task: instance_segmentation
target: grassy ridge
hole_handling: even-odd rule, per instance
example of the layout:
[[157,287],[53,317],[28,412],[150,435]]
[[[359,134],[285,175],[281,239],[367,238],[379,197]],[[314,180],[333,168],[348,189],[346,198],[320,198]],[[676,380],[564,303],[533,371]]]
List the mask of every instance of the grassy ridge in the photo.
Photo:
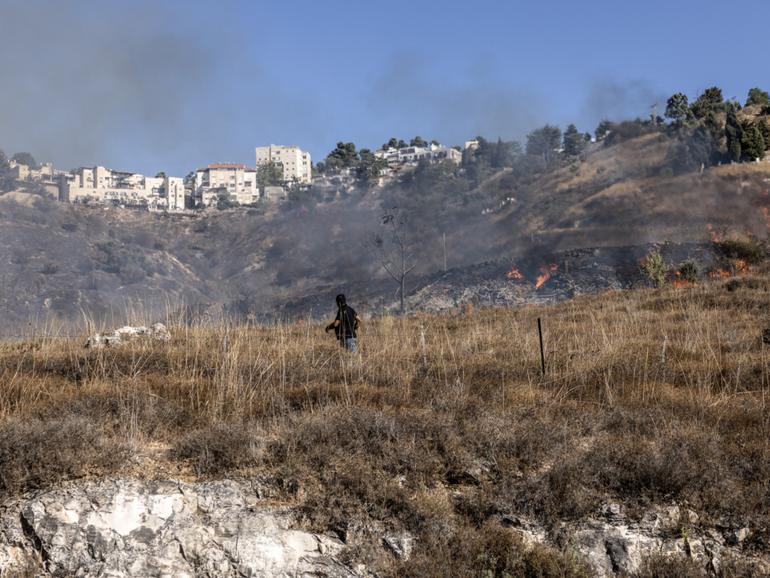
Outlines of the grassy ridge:
[[[652,503],[688,503],[706,525],[730,516],[755,527],[749,548],[768,548],[770,456],[766,405],[770,352],[760,336],[769,323],[770,279],[766,271],[697,287],[603,294],[544,308],[466,312],[462,315],[385,318],[364,324],[361,355],[347,355],[315,323],[263,327],[175,328],[171,343],[139,343],[98,351],[83,350],[81,340],[48,339],[0,345],[0,494],[6,495],[72,478],[106,475],[201,477],[255,476],[272,486],[276,498],[297,505],[311,527],[345,534],[370,521],[417,534],[419,549],[407,564],[368,559],[369,564],[402,575],[445,575],[448,560],[455,576],[477,575],[480,568],[513,574],[586,575],[586,569],[568,553],[526,548],[498,523],[502,513],[525,513],[547,525],[588,515],[609,499],[641,514]],[[544,318],[548,373],[541,377],[535,318]]]

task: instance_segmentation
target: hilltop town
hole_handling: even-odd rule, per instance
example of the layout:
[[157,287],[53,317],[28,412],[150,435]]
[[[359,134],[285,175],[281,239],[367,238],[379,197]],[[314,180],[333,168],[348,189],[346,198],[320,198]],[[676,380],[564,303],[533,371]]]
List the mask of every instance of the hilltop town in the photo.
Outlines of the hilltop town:
[[[51,162],[38,165],[28,153],[8,161],[9,178],[18,186],[34,183],[63,202],[88,205],[118,206],[160,212],[188,212],[215,207],[224,208],[253,205],[261,201],[276,203],[286,200],[290,191],[306,190],[312,186],[329,189],[345,190],[354,186],[357,177],[348,165],[329,170],[322,162],[314,169],[310,154],[298,146],[270,145],[255,148],[255,165],[227,162],[213,163],[190,172],[186,177],[170,176],[162,172],[152,176],[130,171],[116,170],[102,166],[82,167],[68,171],[56,170]],[[418,137],[408,144],[394,139],[372,154],[364,148],[362,154],[371,156],[371,186],[381,187],[405,172],[415,168],[419,162],[433,162],[448,160],[459,166],[463,158],[462,147],[447,148],[435,141],[428,143]],[[478,148],[478,139],[465,142],[465,151]],[[341,149],[350,144],[340,143]]]

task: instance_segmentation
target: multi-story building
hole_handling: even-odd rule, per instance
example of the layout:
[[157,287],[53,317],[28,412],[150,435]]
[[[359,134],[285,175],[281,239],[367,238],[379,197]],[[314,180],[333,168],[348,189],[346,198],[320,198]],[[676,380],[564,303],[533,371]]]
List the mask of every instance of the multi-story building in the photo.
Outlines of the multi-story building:
[[152,210],[169,210],[174,211],[183,210],[186,205],[183,178],[161,176],[150,177],[136,173],[116,171],[100,166],[91,168],[85,167],[60,175],[59,190],[59,200],[76,203],[100,203],[140,207]]
[[184,179],[180,177],[166,177],[164,185],[167,203],[166,207],[168,211],[183,211],[186,207],[186,196]]
[[422,160],[429,161],[438,161],[446,159],[458,164],[462,162],[462,153],[456,149],[434,144],[424,147],[411,146],[398,149],[393,148],[375,151],[375,156],[386,160],[390,168],[411,164],[415,164]]
[[278,166],[282,169],[284,182],[297,182],[301,184],[310,184],[312,181],[312,162],[310,154],[295,146],[271,145],[256,148],[256,166],[272,163]]
[[9,171],[11,176],[15,179],[21,181],[28,181],[44,183],[54,183],[55,171],[51,163],[43,163],[37,168],[33,168],[24,164],[11,160],[9,163]]
[[202,207],[215,206],[220,199],[225,198],[233,204],[247,205],[256,202],[259,198],[256,170],[242,164],[226,163],[210,164],[209,166],[196,171],[193,189],[193,196],[195,204]]

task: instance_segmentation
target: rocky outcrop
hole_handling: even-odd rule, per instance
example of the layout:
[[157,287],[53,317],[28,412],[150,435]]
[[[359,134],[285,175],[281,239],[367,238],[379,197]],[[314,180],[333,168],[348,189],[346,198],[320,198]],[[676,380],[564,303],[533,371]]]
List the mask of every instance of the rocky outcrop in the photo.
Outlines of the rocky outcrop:
[[117,329],[110,333],[101,334],[97,333],[89,337],[84,346],[86,348],[94,348],[98,349],[110,346],[117,346],[123,344],[136,338],[145,338],[160,341],[170,341],[170,334],[166,326],[160,323],[155,323],[151,327],[139,326],[125,326]]
[[345,546],[336,538],[295,529],[291,511],[283,507],[267,505],[249,485],[229,481],[194,484],[162,482],[102,481],[37,494],[7,505],[0,516],[0,576],[25,575],[99,577],[146,576],[192,577],[197,576],[323,577],[346,578],[361,575],[360,571],[344,565],[339,558]]
[[[229,481],[197,483],[109,480],[74,484],[59,489],[31,494],[0,507],[0,578],[31,576],[126,577],[130,576],[207,577],[279,577],[350,578],[370,575],[365,567],[346,563],[346,548],[376,547],[376,542],[360,540],[365,536],[376,536],[385,555],[393,560],[407,561],[419,541],[410,533],[372,521],[369,527],[351,527],[344,543],[335,536],[318,534],[298,529],[292,510],[269,501],[258,483]],[[755,575],[770,575],[770,560],[745,547],[751,540],[752,530],[739,523],[725,521],[713,528],[702,525],[694,512],[674,505],[653,508],[640,519],[627,516],[622,505],[609,503],[587,518],[546,528],[535,521],[513,514],[500,516],[501,525],[519,533],[527,544],[542,544],[573,552],[588,562],[595,577],[628,576],[639,570],[645,557],[656,554],[691,558],[710,576],[721,575],[730,559],[751,564]]]
[[708,576],[721,575],[724,563],[729,560],[740,560],[750,564],[764,575],[770,575],[770,560],[747,555],[741,547],[751,531],[739,524],[727,523],[715,528],[706,528],[700,525],[697,513],[675,505],[653,508],[639,520],[626,516],[622,504],[611,503],[603,506],[597,515],[578,521],[560,524],[549,532],[536,522],[514,515],[502,516],[501,523],[519,532],[527,543],[549,544],[576,552],[588,562],[595,576],[602,578],[630,575],[638,571],[644,558],[655,554],[692,559]]

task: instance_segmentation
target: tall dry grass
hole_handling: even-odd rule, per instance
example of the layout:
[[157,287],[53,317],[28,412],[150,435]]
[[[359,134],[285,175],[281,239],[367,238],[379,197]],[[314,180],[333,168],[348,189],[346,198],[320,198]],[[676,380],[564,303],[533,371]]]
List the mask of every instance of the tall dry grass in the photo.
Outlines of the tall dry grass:
[[[84,476],[109,475],[256,476],[305,513],[307,525],[343,534],[368,521],[407,529],[419,536],[421,547],[412,562],[388,568],[403,575],[441,574],[434,561],[454,557],[455,575],[491,563],[491,549],[504,547],[495,521],[506,512],[526,513],[546,524],[587,515],[609,500],[623,501],[633,513],[657,502],[688,503],[707,523],[727,518],[746,520],[757,548],[767,547],[770,505],[767,396],[770,352],[761,339],[762,328],[770,326],[770,276],[760,274],[692,288],[610,293],[580,298],[556,306],[368,320],[361,329],[361,354],[349,355],[314,322],[257,326],[173,326],[171,343],[137,341],[118,348],[85,351],[82,339],[46,337],[0,345],[0,493],[10,493]],[[550,552],[554,575],[581,575],[582,566],[567,555]],[[517,559],[504,561],[505,568],[535,567],[546,562],[512,543]],[[543,318],[547,372],[541,376],[536,318]]]

